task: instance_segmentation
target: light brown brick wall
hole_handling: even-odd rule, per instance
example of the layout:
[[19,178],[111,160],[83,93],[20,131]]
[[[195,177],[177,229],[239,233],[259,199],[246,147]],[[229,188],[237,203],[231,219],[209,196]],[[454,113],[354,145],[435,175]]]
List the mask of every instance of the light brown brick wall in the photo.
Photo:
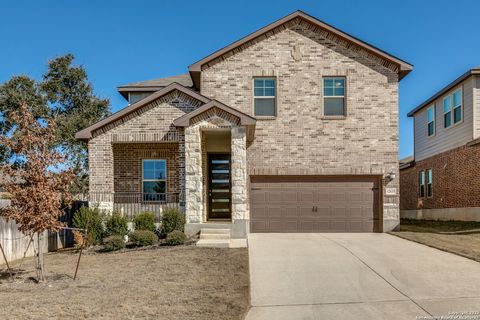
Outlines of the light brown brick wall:
[[[385,175],[392,170],[398,176],[398,76],[395,70],[384,67],[381,61],[375,59],[356,47],[347,48],[344,43],[335,40],[305,24],[290,24],[285,28],[275,31],[260,41],[247,45],[236,53],[216,62],[201,72],[201,93],[253,116],[253,77],[258,76],[274,76],[277,81],[277,118],[270,120],[257,119],[254,142],[248,146],[247,157],[249,174],[371,174]],[[346,100],[347,118],[335,120],[323,118],[323,76],[346,76]],[[397,194],[383,197],[385,215],[394,218],[398,213],[398,192],[399,178],[387,184],[389,188],[397,188]]]
[[[223,102],[248,114],[253,115],[253,99],[252,95],[253,77],[263,75],[274,75],[277,80],[277,117],[273,120],[257,120],[255,140],[248,150],[248,158],[250,171],[255,168],[270,168],[287,170],[291,168],[310,170],[313,166],[326,173],[347,173],[368,172],[373,168],[380,166],[394,169],[397,165],[397,156],[398,78],[395,72],[379,65],[377,61],[371,61],[362,57],[350,58],[354,53],[340,46],[326,45],[329,41],[304,26],[296,25],[277,33],[202,71],[201,93],[205,95]],[[347,118],[340,120],[325,120],[322,115],[323,101],[322,76],[346,76],[346,96]],[[301,48],[302,56],[298,61],[292,57],[292,50],[296,47]]]
[[[451,208],[480,207],[480,143],[472,146],[463,146],[428,158],[415,163],[415,166],[400,171],[400,185],[401,199],[400,206],[401,210],[412,210],[421,208],[428,209]],[[419,199],[419,171],[432,168],[433,196],[430,198],[426,197]]]
[[[126,148],[125,141],[149,143],[152,152],[166,147],[165,142],[175,142],[176,147],[168,149],[175,154],[168,156],[180,163],[184,162],[183,156],[179,154],[179,147],[178,140],[183,146],[183,130],[179,130],[173,126],[172,120],[197,108],[201,103],[178,91],[174,91],[156,100],[135,112],[116,122],[94,132],[94,136],[89,142],[90,192],[99,192],[112,193],[119,190],[138,190],[138,178],[132,176],[132,182],[127,183],[125,177],[120,184],[114,184],[114,160],[120,159],[118,154],[114,156],[114,148],[119,150]],[[170,182],[171,189],[178,191],[180,185],[184,185],[183,170],[176,169],[177,187],[174,187],[174,181]],[[135,149],[139,158],[142,153],[139,149]],[[143,155],[149,157],[149,153],[144,150]],[[139,146],[131,148],[144,148]],[[128,169],[124,167],[123,172]]]
[[143,143],[137,144],[117,144],[113,145],[114,164],[114,190],[116,193],[121,192],[142,192],[142,159],[165,159],[167,164],[167,193],[179,193],[179,160],[178,143],[165,143],[161,144]]

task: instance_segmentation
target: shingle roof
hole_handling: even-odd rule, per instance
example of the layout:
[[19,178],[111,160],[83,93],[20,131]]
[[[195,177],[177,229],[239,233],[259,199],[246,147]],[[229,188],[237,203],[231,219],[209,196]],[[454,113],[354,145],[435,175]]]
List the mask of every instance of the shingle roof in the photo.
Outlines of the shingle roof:
[[162,78],[154,79],[142,81],[129,83],[117,87],[117,90],[127,99],[127,93],[132,91],[149,92],[149,91],[154,92],[166,87],[173,83],[177,83],[185,87],[189,88],[193,88],[193,83],[189,73]]
[[415,113],[427,106],[429,105],[448,91],[466,79],[472,75],[476,74],[480,74],[480,65],[469,70],[465,73],[443,88],[435,94],[413,109],[407,114],[408,117],[412,117]]
[[412,155],[410,156],[409,156],[399,160],[399,167],[400,169],[404,169],[409,167],[412,166],[412,165],[414,161],[414,156]]
[[129,83],[118,87],[118,88],[129,87],[139,87],[152,86],[165,87],[171,84],[171,83],[175,82],[184,86],[189,87],[193,86],[193,83],[189,74],[187,72],[186,74],[182,74],[168,77],[155,79]]

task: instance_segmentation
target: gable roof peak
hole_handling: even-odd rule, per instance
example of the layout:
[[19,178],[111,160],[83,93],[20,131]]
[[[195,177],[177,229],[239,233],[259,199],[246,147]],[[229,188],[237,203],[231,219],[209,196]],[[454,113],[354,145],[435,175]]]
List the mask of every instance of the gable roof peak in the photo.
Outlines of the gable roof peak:
[[319,19],[308,14],[301,10],[297,10],[240,39],[218,50],[189,66],[188,68],[194,84],[198,88],[200,88],[200,73],[202,69],[202,66],[227,53],[243,45],[248,42],[253,40],[278,27],[296,18],[300,18],[320,28],[332,33],[341,38],[357,45],[361,47],[374,55],[398,65],[399,79],[401,79],[413,70],[413,65],[357,38],[330,25]]
[[92,133],[97,130],[124,117],[141,108],[147,105],[157,99],[168,94],[173,91],[179,91],[197,100],[203,104],[206,104],[212,100],[190,89],[185,87],[178,83],[174,82],[173,83],[141,100],[126,107],[104,119],[88,127],[83,129],[75,134],[75,138],[78,139],[88,140],[88,139],[92,138]]

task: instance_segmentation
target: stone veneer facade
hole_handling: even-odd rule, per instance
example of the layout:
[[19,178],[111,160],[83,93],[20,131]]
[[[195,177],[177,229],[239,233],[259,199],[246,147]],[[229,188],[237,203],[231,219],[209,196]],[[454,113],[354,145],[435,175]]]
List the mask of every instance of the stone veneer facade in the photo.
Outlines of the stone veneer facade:
[[186,218],[187,222],[186,233],[193,233],[199,229],[198,225],[207,220],[207,210],[206,205],[207,201],[205,189],[206,188],[205,171],[204,173],[205,154],[202,147],[202,130],[231,130],[231,188],[232,210],[232,232],[231,236],[234,238],[244,238],[248,232],[247,188],[246,139],[246,129],[239,125],[239,119],[216,108],[212,108],[206,112],[192,119],[189,126],[185,130],[186,187]]
[[[177,90],[159,98],[124,118],[96,131],[89,143],[90,191],[112,193],[115,189],[126,186],[128,182],[115,182],[115,167],[122,166],[117,161],[126,161],[127,155],[114,155],[116,149],[128,150],[132,148],[122,144],[158,144],[158,152],[173,144],[178,152],[178,190],[181,204],[185,204],[187,222],[192,226],[206,221],[206,208],[205,183],[202,171],[202,130],[231,130],[232,182],[232,237],[244,237],[248,231],[249,209],[249,175],[371,175],[385,178],[390,171],[398,176],[398,67],[326,31],[318,29],[301,19],[295,19],[224,56],[203,66],[201,74],[201,94],[221,102],[253,117],[253,78],[260,76],[275,77],[277,87],[277,116],[270,118],[257,118],[254,141],[247,141],[247,132],[235,116],[214,108],[190,120],[190,125],[184,129],[173,127],[173,120],[199,107],[202,103]],[[328,118],[323,115],[323,80],[324,76],[341,76],[346,78],[346,117]],[[393,229],[399,223],[399,178],[383,183],[383,210],[384,232]]]

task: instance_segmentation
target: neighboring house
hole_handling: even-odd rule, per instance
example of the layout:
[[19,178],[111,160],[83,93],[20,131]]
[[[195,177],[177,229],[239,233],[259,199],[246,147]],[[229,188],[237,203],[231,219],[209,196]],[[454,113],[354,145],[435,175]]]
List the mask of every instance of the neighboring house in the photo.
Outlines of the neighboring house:
[[105,209],[129,212],[149,209],[159,211],[168,206],[180,207],[186,211],[186,232],[191,234],[219,223],[230,228],[232,238],[245,238],[248,232],[376,232],[393,230],[399,222],[398,135],[398,82],[412,70],[412,65],[302,12],[297,11],[192,64],[188,74],[120,86],[119,90],[130,102],[129,106],[101,121],[77,133],[77,138],[89,140],[90,190],[91,201]]
[[464,74],[408,113],[414,120],[414,157],[400,165],[401,210],[404,217],[424,219],[461,220],[480,220],[480,67],[469,70]]

